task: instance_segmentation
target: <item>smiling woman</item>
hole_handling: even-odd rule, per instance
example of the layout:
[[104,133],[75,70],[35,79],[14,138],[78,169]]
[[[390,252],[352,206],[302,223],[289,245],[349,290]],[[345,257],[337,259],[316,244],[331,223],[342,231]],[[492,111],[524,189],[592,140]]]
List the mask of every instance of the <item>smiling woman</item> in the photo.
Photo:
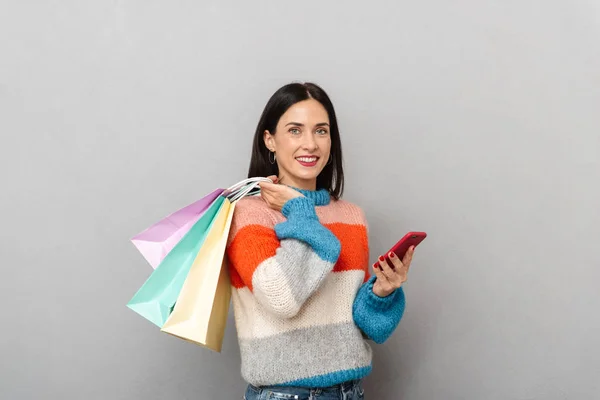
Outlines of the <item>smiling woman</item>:
[[254,138],[251,162],[248,177],[277,175],[282,183],[299,188],[311,190],[325,188],[336,199],[342,196],[344,177],[342,163],[342,153],[340,136],[334,108],[327,94],[315,84],[308,83],[304,84],[289,84],[278,90],[268,102],[259,121]]
[[242,376],[249,384],[245,396],[246,400],[271,399],[307,399],[311,398],[356,400],[364,398],[362,379],[371,372],[372,352],[367,340],[382,343],[394,332],[404,312],[404,293],[402,287],[415,248],[410,249],[402,260],[390,253],[393,269],[383,260],[375,264],[375,275],[370,277],[367,225],[363,211],[356,205],[341,199],[344,181],[340,135],[333,105],[325,91],[316,85],[295,83],[284,86],[273,95],[265,107],[255,133],[248,177],[270,177],[273,183],[261,183],[261,196],[245,198],[237,202],[227,246],[235,318],[242,363]]

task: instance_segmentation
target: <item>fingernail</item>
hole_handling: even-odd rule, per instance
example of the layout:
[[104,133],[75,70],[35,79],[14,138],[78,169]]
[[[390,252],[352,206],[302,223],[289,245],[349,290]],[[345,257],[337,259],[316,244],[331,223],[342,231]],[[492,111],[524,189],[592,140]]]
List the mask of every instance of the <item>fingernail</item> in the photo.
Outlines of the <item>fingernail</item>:
[[384,257],[382,256],[380,256],[379,259],[381,262],[385,261]]
[[392,252],[389,253],[390,258],[395,258],[396,257],[394,253]]
[[379,268],[379,264],[378,263],[374,263],[373,266],[373,268]]

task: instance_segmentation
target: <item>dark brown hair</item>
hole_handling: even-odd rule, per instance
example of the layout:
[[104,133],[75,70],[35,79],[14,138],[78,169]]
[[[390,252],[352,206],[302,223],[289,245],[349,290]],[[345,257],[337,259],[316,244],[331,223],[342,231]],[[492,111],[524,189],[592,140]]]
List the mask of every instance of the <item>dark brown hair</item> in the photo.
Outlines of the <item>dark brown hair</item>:
[[337,120],[332,102],[326,92],[315,83],[290,83],[277,90],[268,101],[258,123],[254,136],[251,159],[247,177],[265,177],[279,174],[277,163],[271,164],[269,160],[269,151],[264,144],[264,133],[267,129],[271,134],[276,134],[276,127],[282,115],[293,105],[304,100],[313,99],[322,104],[328,114],[330,125],[331,148],[330,153],[331,159],[321,172],[317,178],[317,189],[327,189],[331,196],[337,200],[342,196],[344,183],[343,164],[341,142]]

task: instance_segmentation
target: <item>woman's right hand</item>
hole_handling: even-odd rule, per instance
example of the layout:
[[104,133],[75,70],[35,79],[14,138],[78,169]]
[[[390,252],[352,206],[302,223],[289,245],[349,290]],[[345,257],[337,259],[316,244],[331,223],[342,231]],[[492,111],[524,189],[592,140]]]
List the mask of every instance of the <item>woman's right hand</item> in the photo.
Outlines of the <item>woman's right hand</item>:
[[273,209],[280,212],[287,201],[288,201],[294,198],[303,196],[300,192],[284,185],[278,184],[278,179],[275,175],[267,177],[274,183],[263,182],[259,183],[261,190],[261,196],[268,205]]

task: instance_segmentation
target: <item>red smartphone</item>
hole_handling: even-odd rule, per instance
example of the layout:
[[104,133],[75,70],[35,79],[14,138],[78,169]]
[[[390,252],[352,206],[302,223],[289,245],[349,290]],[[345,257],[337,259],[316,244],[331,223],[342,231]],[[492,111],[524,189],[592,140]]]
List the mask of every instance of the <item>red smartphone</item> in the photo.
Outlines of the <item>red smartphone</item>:
[[395,268],[389,259],[389,253],[394,252],[399,259],[402,260],[408,250],[412,246],[418,246],[428,235],[424,232],[409,232],[401,239],[383,256],[388,263],[391,268]]

